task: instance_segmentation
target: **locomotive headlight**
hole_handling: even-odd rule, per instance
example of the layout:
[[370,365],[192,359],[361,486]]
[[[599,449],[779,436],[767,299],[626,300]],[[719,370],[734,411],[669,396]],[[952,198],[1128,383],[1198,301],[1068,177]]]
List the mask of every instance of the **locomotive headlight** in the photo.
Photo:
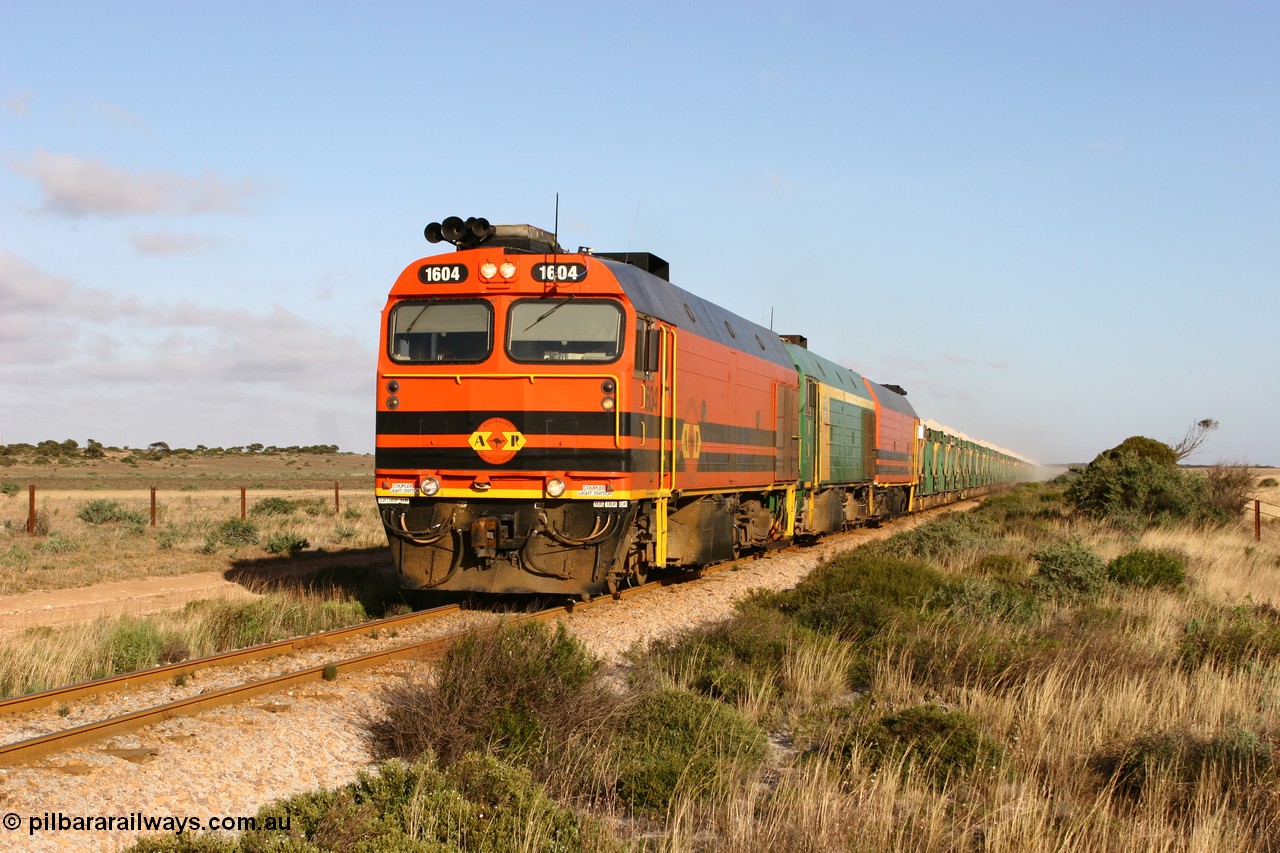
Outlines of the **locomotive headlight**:
[[439,492],[441,485],[438,479],[431,477],[425,477],[421,479],[420,490],[421,494],[427,497],[433,496]]
[[558,498],[564,494],[566,487],[564,481],[559,478],[552,478],[547,481],[545,489],[548,496],[554,498]]
[[499,272],[504,280],[510,280],[515,276],[517,269],[515,264],[509,261],[500,264]]
[[393,410],[398,408],[400,402],[397,397],[391,396],[386,399],[386,405],[389,410]]
[[612,395],[616,390],[616,384],[613,379],[605,379],[601,385],[601,391],[606,394]]
[[497,275],[498,271],[498,266],[491,262],[485,262],[480,266],[479,271],[481,277],[485,279],[491,279]]
[[616,403],[615,399],[611,396],[602,398],[600,405],[605,412],[610,412],[615,409]]

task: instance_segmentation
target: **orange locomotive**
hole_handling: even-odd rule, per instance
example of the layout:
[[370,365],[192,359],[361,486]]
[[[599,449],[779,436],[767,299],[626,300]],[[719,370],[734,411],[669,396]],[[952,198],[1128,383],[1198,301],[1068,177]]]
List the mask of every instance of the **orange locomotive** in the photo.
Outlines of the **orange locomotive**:
[[702,565],[945,502],[1027,476],[1026,460],[918,417],[900,387],[878,384],[808,351],[803,338],[779,336],[668,282],[666,262],[650,254],[565,253],[550,233],[528,226],[492,226],[486,220],[450,218],[427,227],[428,240],[453,242],[458,251],[416,261],[400,274],[384,311],[377,418],[376,497],[403,585],[418,589],[553,593],[587,596],[643,580],[652,569]]
[[402,582],[412,588],[589,595],[643,579],[651,567],[706,564],[789,537],[797,466],[789,442],[796,429],[797,371],[778,336],[667,282],[665,263],[651,255],[566,253],[541,229],[451,218],[427,228],[428,240],[454,242],[459,251],[414,262],[399,276],[384,311],[377,421],[376,496]]

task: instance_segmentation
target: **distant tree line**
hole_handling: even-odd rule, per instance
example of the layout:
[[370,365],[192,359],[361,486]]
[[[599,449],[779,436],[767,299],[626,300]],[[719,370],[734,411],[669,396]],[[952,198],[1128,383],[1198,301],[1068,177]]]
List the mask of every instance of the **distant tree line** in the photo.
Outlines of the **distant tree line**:
[[167,442],[159,441],[149,444],[146,449],[108,446],[90,437],[82,448],[74,438],[61,441],[47,440],[34,444],[26,443],[0,444],[0,467],[24,461],[38,464],[58,460],[117,458],[129,458],[133,460],[157,460],[172,456],[187,457],[214,457],[267,454],[282,455],[308,454],[319,455],[335,454],[339,452],[338,446],[332,444],[279,446],[256,443],[242,446],[210,447],[202,444],[192,448],[172,448]]

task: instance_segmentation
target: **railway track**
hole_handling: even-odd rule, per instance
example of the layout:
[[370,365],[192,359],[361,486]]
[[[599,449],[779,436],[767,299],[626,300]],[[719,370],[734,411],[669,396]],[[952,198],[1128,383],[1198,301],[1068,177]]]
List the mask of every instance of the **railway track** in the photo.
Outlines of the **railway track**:
[[[352,672],[406,659],[432,659],[442,656],[451,643],[473,630],[489,631],[520,621],[555,619],[563,614],[613,603],[615,598],[604,596],[585,602],[573,602],[528,613],[516,613],[491,626],[479,629],[472,627],[431,638],[327,662],[154,706],[34,737],[0,745],[0,766],[23,764],[48,755],[78,747],[176,717],[193,715],[210,709]],[[0,715],[15,715],[90,697],[181,678],[216,667],[228,667],[284,654],[336,644],[356,637],[396,631],[458,613],[464,608],[454,604],[271,643],[0,701]],[[729,568],[753,558],[746,558],[695,572],[672,576],[620,591],[616,598],[620,599],[709,572]]]
[[[620,591],[616,597],[602,596],[585,602],[576,601],[528,613],[516,613],[485,628],[470,627],[443,635],[315,665],[141,709],[78,726],[0,745],[0,767],[17,765],[177,717],[194,715],[203,711],[312,682],[405,659],[430,659],[442,656],[450,644],[473,630],[496,630],[501,625],[520,621],[554,619],[564,614],[598,607],[658,588],[736,567],[760,558],[797,549],[797,545],[764,555],[755,555],[659,579]],[[304,651],[386,631],[391,632],[461,612],[461,605],[449,605],[198,659],[0,701],[0,716],[17,714],[89,697],[188,676],[202,670],[236,665],[293,652]],[[852,535],[857,531],[826,537],[827,542]],[[925,517],[950,508],[940,508],[919,514]]]

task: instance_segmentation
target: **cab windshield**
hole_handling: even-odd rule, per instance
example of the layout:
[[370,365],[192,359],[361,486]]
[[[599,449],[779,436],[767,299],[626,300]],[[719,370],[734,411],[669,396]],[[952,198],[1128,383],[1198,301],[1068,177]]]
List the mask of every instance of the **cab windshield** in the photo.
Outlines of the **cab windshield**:
[[400,363],[446,362],[457,363],[476,363],[487,359],[493,350],[493,308],[488,302],[480,300],[403,301],[392,310],[389,332],[390,358]]
[[623,313],[621,305],[611,300],[580,299],[572,295],[560,298],[521,300],[513,304],[509,312],[506,346],[507,355],[515,362],[571,361],[611,362],[618,358],[622,348]]

